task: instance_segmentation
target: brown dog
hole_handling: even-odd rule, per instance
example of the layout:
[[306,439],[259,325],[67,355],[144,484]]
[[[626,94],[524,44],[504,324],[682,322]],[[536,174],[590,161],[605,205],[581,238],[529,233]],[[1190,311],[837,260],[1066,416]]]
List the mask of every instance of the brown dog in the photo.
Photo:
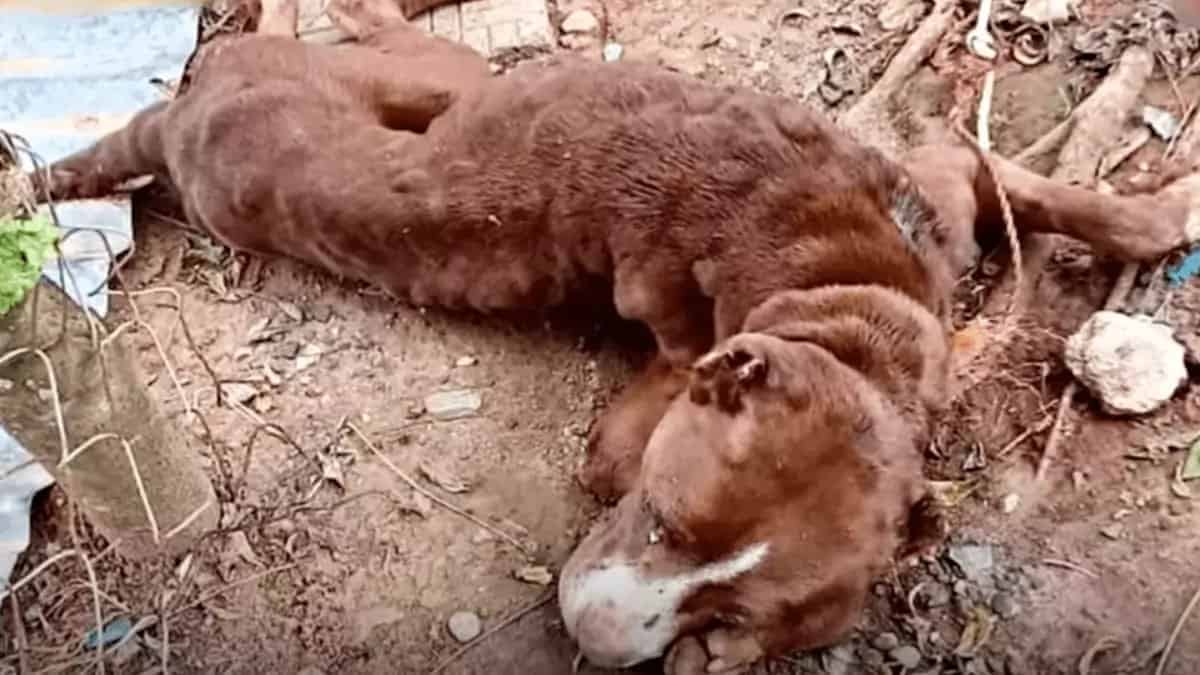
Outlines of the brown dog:
[[[610,289],[620,315],[649,325],[658,343],[660,359],[596,425],[584,474],[589,488],[621,501],[579,546],[562,572],[559,597],[566,628],[596,665],[622,667],[667,654],[671,673],[731,672],[765,655],[831,644],[853,627],[871,581],[898,553],[918,546],[925,525],[921,457],[930,411],[940,405],[948,369],[946,315],[952,284],[976,256],[975,234],[1000,226],[995,185],[972,148],[920,148],[899,164],[860,144],[804,105],[747,91],[727,91],[646,65],[566,62],[525,66],[504,77],[489,77],[486,63],[465,48],[419,33],[385,0],[335,1],[335,17],[359,36],[360,45],[312,47],[276,34],[235,37],[205,50],[195,62],[191,88],[176,101],[143,111],[127,128],[52,167],[46,187],[55,198],[97,196],[136,175],[154,173],[177,187],[189,219],[236,249],[298,258],[344,276],[372,282],[413,303],[492,311],[550,306],[599,285]],[[1150,196],[1112,196],[1060,185],[993,158],[1022,230],[1068,234],[1125,260],[1152,258],[1200,238],[1200,178],[1190,175]],[[295,12],[278,0],[264,12],[263,31],[292,33]]]

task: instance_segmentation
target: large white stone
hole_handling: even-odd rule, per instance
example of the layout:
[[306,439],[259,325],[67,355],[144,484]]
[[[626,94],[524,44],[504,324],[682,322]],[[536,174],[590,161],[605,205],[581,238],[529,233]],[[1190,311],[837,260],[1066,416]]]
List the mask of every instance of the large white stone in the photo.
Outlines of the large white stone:
[[1067,342],[1064,359],[1071,372],[1099,401],[1106,412],[1116,415],[1139,415],[1154,411],[1170,399],[1187,378],[1184,348],[1174,339],[1170,327],[1156,322],[1145,316],[1132,316],[1110,311],[1100,311],[1091,316]]

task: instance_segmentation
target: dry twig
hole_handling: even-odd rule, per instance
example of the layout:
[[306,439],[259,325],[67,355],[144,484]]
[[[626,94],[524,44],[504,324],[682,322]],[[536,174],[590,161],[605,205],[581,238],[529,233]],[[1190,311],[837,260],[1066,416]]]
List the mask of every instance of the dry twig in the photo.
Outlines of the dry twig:
[[358,437],[367,448],[371,452],[393,473],[411,488],[439,506],[465,519],[499,537],[519,550],[523,554],[527,556],[530,552],[527,546],[511,535],[445,500],[424,487],[407,473],[398,467],[371,442],[353,423],[345,422],[344,426]]
[[1200,589],[1197,589],[1183,611],[1176,623],[1164,648],[1155,671],[1155,675],[1163,675],[1174,647],[1183,628],[1200,602]]
[[[1035,473],[1036,480],[1043,480],[1060,453],[1060,446],[1069,413],[1079,388],[1077,380],[1071,380],[1065,387],[1060,397],[1054,424]],[[1123,306],[1136,279],[1139,268],[1137,263],[1129,263],[1124,266],[1105,303],[1103,310],[1114,311]]]

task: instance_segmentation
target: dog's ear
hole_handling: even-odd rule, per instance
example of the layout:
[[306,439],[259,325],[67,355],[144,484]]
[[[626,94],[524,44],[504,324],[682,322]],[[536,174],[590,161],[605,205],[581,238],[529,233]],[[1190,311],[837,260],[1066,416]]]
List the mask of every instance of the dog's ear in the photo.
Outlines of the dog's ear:
[[697,360],[692,368],[692,377],[689,389],[689,396],[692,402],[698,405],[708,405],[714,402],[722,410],[731,414],[740,411],[742,406],[741,395],[765,382],[769,369],[769,364],[765,351],[759,349],[751,342],[735,338]]
[[896,561],[902,561],[917,556],[931,554],[943,543],[948,531],[944,508],[931,491],[926,491],[911,504],[902,528],[903,539],[896,553]]

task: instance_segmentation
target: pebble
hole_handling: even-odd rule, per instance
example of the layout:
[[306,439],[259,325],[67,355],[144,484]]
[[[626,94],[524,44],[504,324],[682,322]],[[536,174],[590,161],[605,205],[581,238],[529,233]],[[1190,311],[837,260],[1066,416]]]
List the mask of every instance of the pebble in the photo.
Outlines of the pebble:
[[950,602],[951,594],[948,588],[941,584],[933,584],[925,591],[925,595],[927,606],[931,609],[945,606]]
[[885,652],[889,652],[899,647],[899,638],[893,632],[885,632],[878,635],[872,642],[872,646],[876,649]]
[[579,9],[569,13],[564,19],[560,25],[562,32],[570,34],[579,34],[592,33],[598,31],[600,26],[598,21],[594,14],[587,10],[583,9]]
[[993,610],[997,615],[1003,619],[1010,619],[1014,617],[1019,613],[1020,609],[1018,605],[1012,597],[1012,596],[1006,593],[997,593],[994,597],[991,604]]
[[464,356],[456,359],[456,366],[460,368],[470,367],[476,365],[478,362],[477,358],[470,356]]
[[454,390],[452,391],[436,392],[427,396],[424,401],[424,407],[427,413],[437,419],[445,421],[457,419],[470,416],[478,412],[482,405],[482,396],[478,391],[468,390]]
[[967,579],[973,582],[983,581],[990,573],[994,565],[993,547],[986,545],[964,544],[950,548],[948,556],[959,568]]
[[482,631],[482,624],[480,618],[474,613],[466,611],[461,611],[452,615],[448,622],[448,628],[453,638],[461,643],[466,643],[472,641],[480,635]]
[[865,666],[877,668],[883,666],[886,662],[886,656],[878,650],[870,647],[864,647],[860,652],[860,660]]
[[6,393],[10,391],[15,387],[13,381],[5,379],[0,379],[0,393]]
[[919,665],[922,657],[920,651],[914,647],[906,645],[896,648],[890,652],[891,658],[901,665],[901,667],[907,670],[911,670]]
[[610,42],[604,46],[602,53],[603,62],[615,62],[620,60],[624,53],[624,47],[618,43],[612,43]]

